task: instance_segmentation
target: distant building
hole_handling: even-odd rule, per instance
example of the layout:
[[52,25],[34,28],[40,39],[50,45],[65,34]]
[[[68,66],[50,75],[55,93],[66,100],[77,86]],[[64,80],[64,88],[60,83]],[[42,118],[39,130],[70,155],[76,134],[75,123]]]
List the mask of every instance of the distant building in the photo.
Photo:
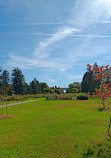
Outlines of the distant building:
[[69,88],[61,88],[59,89],[63,90],[64,93],[66,93],[66,90]]

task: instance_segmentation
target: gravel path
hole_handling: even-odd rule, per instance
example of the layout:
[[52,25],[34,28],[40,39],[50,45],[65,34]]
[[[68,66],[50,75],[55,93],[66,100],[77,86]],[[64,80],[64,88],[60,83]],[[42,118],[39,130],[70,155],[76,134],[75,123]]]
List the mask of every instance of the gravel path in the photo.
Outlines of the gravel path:
[[[32,102],[36,101],[40,101],[38,100],[29,100],[31,101],[26,101],[14,103],[8,104],[7,105],[7,106],[11,106],[20,104]],[[4,108],[6,105],[5,103],[3,106]],[[1,108],[2,106],[3,105],[0,105]]]

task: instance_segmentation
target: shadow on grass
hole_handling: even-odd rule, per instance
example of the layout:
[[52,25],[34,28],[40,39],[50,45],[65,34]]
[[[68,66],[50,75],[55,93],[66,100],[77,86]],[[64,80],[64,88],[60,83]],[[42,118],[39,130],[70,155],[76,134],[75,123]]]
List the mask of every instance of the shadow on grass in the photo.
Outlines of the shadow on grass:
[[100,158],[111,158],[111,138],[106,138],[108,139],[104,142],[99,143],[88,148],[84,154],[83,152],[83,158],[87,158],[91,157],[94,158],[92,157],[97,158],[95,157]]
[[98,111],[102,112],[100,111],[104,111],[107,110],[103,107],[100,107],[99,106]]
[[86,153],[83,154],[83,158],[85,158],[89,157],[94,156],[94,151],[91,149],[87,149]]

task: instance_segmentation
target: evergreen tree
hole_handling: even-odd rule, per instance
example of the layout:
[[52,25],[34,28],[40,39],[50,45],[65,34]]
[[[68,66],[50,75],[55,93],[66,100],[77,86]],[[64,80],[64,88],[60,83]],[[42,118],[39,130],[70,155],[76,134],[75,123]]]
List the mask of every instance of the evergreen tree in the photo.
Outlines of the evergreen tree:
[[35,94],[39,94],[40,93],[40,89],[39,82],[35,77],[31,83],[30,81],[30,86],[32,90],[32,93]]
[[[96,88],[99,88],[100,84],[100,81],[95,79],[94,73],[93,73],[89,68],[85,74],[84,73],[83,79],[81,85],[81,91],[86,93],[89,92],[92,94],[92,93],[96,91]],[[96,62],[94,65],[94,66],[98,66]]]
[[81,85],[81,91],[87,93],[85,92],[90,92],[90,93],[94,92],[93,85],[93,79],[92,72],[86,72],[84,75]]
[[2,73],[1,75],[2,69],[0,67],[0,82],[2,78]]
[[32,94],[32,88],[30,86],[30,84],[29,86],[26,82],[24,85],[24,92],[23,90],[24,94]]
[[14,94],[15,93],[12,85],[10,84],[8,84],[8,87],[9,89],[7,94],[10,96]]
[[2,74],[2,82],[6,83],[7,85],[9,82],[9,72],[6,70],[4,70]]
[[21,70],[17,67],[18,68],[14,68],[12,71],[12,83],[14,90],[16,94],[23,94],[23,90],[25,82],[24,77],[24,75],[23,75]]

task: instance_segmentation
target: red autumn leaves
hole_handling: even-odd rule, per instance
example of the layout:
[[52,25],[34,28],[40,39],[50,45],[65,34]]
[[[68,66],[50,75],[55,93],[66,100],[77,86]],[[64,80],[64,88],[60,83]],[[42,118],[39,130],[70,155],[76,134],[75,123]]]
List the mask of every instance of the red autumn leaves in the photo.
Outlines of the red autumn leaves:
[[[92,66],[89,64],[87,64],[87,69],[93,72],[94,77],[95,79],[100,81],[100,89],[97,89],[95,94],[94,92],[93,94],[93,98],[100,98],[101,102],[103,106],[103,108],[105,108],[106,100],[107,98],[108,100],[111,96],[111,67],[107,66],[109,65],[105,66],[100,66],[102,67],[96,66]],[[110,106],[109,104],[111,103],[109,102],[108,106]]]

